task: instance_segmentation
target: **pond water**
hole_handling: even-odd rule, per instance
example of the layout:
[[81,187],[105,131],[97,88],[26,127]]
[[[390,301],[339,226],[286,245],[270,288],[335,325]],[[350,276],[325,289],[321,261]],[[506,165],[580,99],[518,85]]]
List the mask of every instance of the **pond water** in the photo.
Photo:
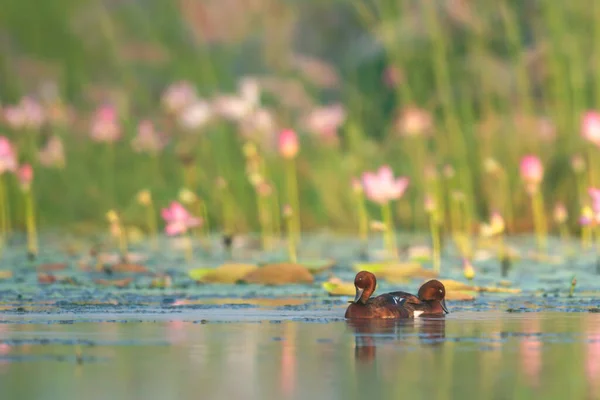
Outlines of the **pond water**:
[[0,384],[3,399],[69,400],[74,399],[167,399],[171,398],[208,399],[350,399],[373,398],[450,399],[456,398],[493,399],[599,399],[600,392],[600,314],[587,312],[534,312],[512,313],[490,310],[485,312],[455,311],[443,319],[426,319],[393,323],[376,322],[355,324],[342,319],[344,304],[315,310],[284,311],[270,307],[227,309],[220,308],[190,309],[180,313],[82,314],[75,315],[45,314],[4,315],[0,327]]

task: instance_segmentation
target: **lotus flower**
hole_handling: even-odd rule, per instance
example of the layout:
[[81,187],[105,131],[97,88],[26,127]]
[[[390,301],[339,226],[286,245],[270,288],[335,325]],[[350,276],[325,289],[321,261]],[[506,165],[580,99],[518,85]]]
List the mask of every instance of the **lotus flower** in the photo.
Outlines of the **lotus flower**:
[[213,111],[209,103],[203,100],[197,99],[182,108],[178,118],[179,124],[184,128],[192,131],[197,130],[209,122],[213,115]]
[[522,179],[525,183],[527,187],[528,192],[531,193],[536,192],[538,188],[543,179],[544,171],[543,165],[538,157],[532,155],[528,155],[523,157],[520,164],[520,171]]
[[203,219],[192,216],[180,203],[173,201],[168,208],[162,209],[161,214],[162,218],[166,221],[165,233],[170,236],[187,232],[191,228],[201,225]]
[[255,106],[252,102],[245,98],[235,95],[221,95],[215,99],[213,106],[217,114],[226,119],[233,121],[239,121],[243,119],[251,113]]
[[279,151],[282,156],[287,159],[293,159],[297,154],[299,150],[299,145],[296,133],[290,129],[286,129],[281,132],[279,136]]
[[430,113],[426,110],[412,106],[404,109],[396,120],[396,129],[401,135],[409,137],[416,136],[421,136],[429,132],[433,126],[433,119]]
[[48,167],[56,167],[60,168],[64,167],[65,163],[65,159],[64,148],[63,144],[61,140],[58,136],[51,136],[43,148],[39,150],[38,155],[38,159],[41,165]]
[[592,210],[596,216],[597,217],[595,218],[600,220],[600,189],[596,188],[589,188],[588,192],[592,200]]
[[4,110],[4,118],[9,126],[14,130],[26,129],[39,130],[45,121],[45,112],[41,105],[34,99],[26,96],[22,98],[18,105],[6,107]]
[[337,133],[339,128],[344,122],[346,118],[346,112],[341,104],[335,104],[330,106],[320,107],[313,110],[305,117],[304,123],[307,130],[316,134],[328,141],[337,139]]
[[197,100],[197,94],[194,87],[190,82],[184,81],[179,81],[169,86],[165,91],[162,96],[161,102],[166,111],[173,114],[179,114],[184,109],[193,103]]
[[0,135],[0,175],[8,171],[12,172],[16,171],[17,167],[17,160],[15,152],[11,143],[8,138]]
[[92,118],[90,135],[93,140],[99,142],[104,142],[108,143],[115,142],[121,137],[121,130],[116,109],[111,105],[104,105],[97,109]]
[[30,189],[34,174],[32,166],[29,164],[24,164],[18,168],[17,173],[17,177],[23,191],[26,191]]
[[564,204],[562,203],[557,203],[554,208],[553,214],[553,218],[556,223],[558,224],[562,224],[566,222],[568,217],[568,212]]
[[395,180],[390,166],[382,166],[377,173],[368,172],[363,175],[362,180],[366,196],[370,200],[379,204],[385,204],[392,200],[398,199],[402,197],[409,183],[409,179],[406,177],[401,177]]
[[159,153],[166,145],[166,139],[162,133],[157,132],[152,122],[148,120],[144,120],[139,123],[136,137],[131,142],[133,150],[137,152],[145,152],[153,154]]
[[581,134],[583,138],[596,145],[600,147],[600,113],[593,111],[587,111],[583,116],[581,126]]

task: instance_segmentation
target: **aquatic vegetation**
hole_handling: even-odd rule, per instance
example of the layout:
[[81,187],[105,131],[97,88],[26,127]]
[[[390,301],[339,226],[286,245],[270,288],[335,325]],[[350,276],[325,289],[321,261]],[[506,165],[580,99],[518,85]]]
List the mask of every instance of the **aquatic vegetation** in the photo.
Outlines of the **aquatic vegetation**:
[[192,215],[179,203],[173,200],[168,208],[162,208],[161,215],[166,224],[165,229],[165,233],[170,236],[179,235],[185,235],[186,239],[186,257],[189,262],[192,258],[193,246],[192,241],[189,235],[190,228],[193,228],[201,225],[202,219]]

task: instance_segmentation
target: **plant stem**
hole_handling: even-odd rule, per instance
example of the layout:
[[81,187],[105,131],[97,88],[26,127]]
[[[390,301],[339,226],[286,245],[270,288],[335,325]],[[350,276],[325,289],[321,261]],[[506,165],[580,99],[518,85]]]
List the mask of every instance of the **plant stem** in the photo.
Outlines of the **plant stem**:
[[288,250],[288,254],[289,258],[292,263],[297,263],[297,256],[296,243],[294,239],[294,233],[292,223],[292,216],[291,216],[287,218],[286,217],[287,238]]
[[589,180],[589,186],[591,187],[595,187],[596,180],[595,171],[595,163],[594,161],[595,157],[593,153],[595,150],[592,145],[588,146],[587,147],[588,162]]
[[382,218],[385,226],[384,241],[386,250],[395,258],[397,257],[397,250],[395,240],[395,234],[392,217],[391,207],[389,202],[387,202],[383,204],[382,203],[381,208]]
[[441,267],[441,250],[440,233],[438,228],[437,223],[436,217],[434,213],[432,213],[429,219],[430,227],[430,231],[432,239],[433,255],[433,264],[434,270],[439,274]]
[[38,252],[38,243],[36,226],[35,219],[35,214],[33,196],[31,189],[25,191],[26,220],[27,238],[28,246],[28,250],[30,254],[37,256]]
[[155,250],[158,248],[158,230],[157,226],[155,210],[153,202],[150,202],[146,208],[146,212],[147,222],[151,237],[152,241],[152,245]]
[[299,204],[297,180],[296,169],[294,159],[288,159],[286,165],[286,172],[288,196],[288,201],[293,211],[291,218],[292,219],[291,223],[294,235],[293,238],[298,244],[300,240],[300,211]]
[[189,232],[189,231],[186,232],[185,241],[185,248],[186,246],[185,252],[186,260],[188,263],[192,261],[193,257],[193,247],[192,238]]
[[364,200],[364,196],[362,192],[355,192],[355,196],[356,204],[358,212],[359,232],[359,236],[362,242],[366,243],[368,239],[368,214]]
[[534,221],[535,230],[537,239],[538,249],[541,251],[545,251],[547,247],[547,231],[545,218],[543,196],[540,189],[537,189],[532,195],[532,205]]

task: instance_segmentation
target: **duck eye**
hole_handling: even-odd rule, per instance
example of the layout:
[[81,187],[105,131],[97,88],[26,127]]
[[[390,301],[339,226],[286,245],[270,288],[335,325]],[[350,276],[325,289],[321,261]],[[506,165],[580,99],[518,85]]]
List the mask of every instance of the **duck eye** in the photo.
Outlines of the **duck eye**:
[[438,290],[440,291],[438,292],[443,293],[443,290],[441,289]]

